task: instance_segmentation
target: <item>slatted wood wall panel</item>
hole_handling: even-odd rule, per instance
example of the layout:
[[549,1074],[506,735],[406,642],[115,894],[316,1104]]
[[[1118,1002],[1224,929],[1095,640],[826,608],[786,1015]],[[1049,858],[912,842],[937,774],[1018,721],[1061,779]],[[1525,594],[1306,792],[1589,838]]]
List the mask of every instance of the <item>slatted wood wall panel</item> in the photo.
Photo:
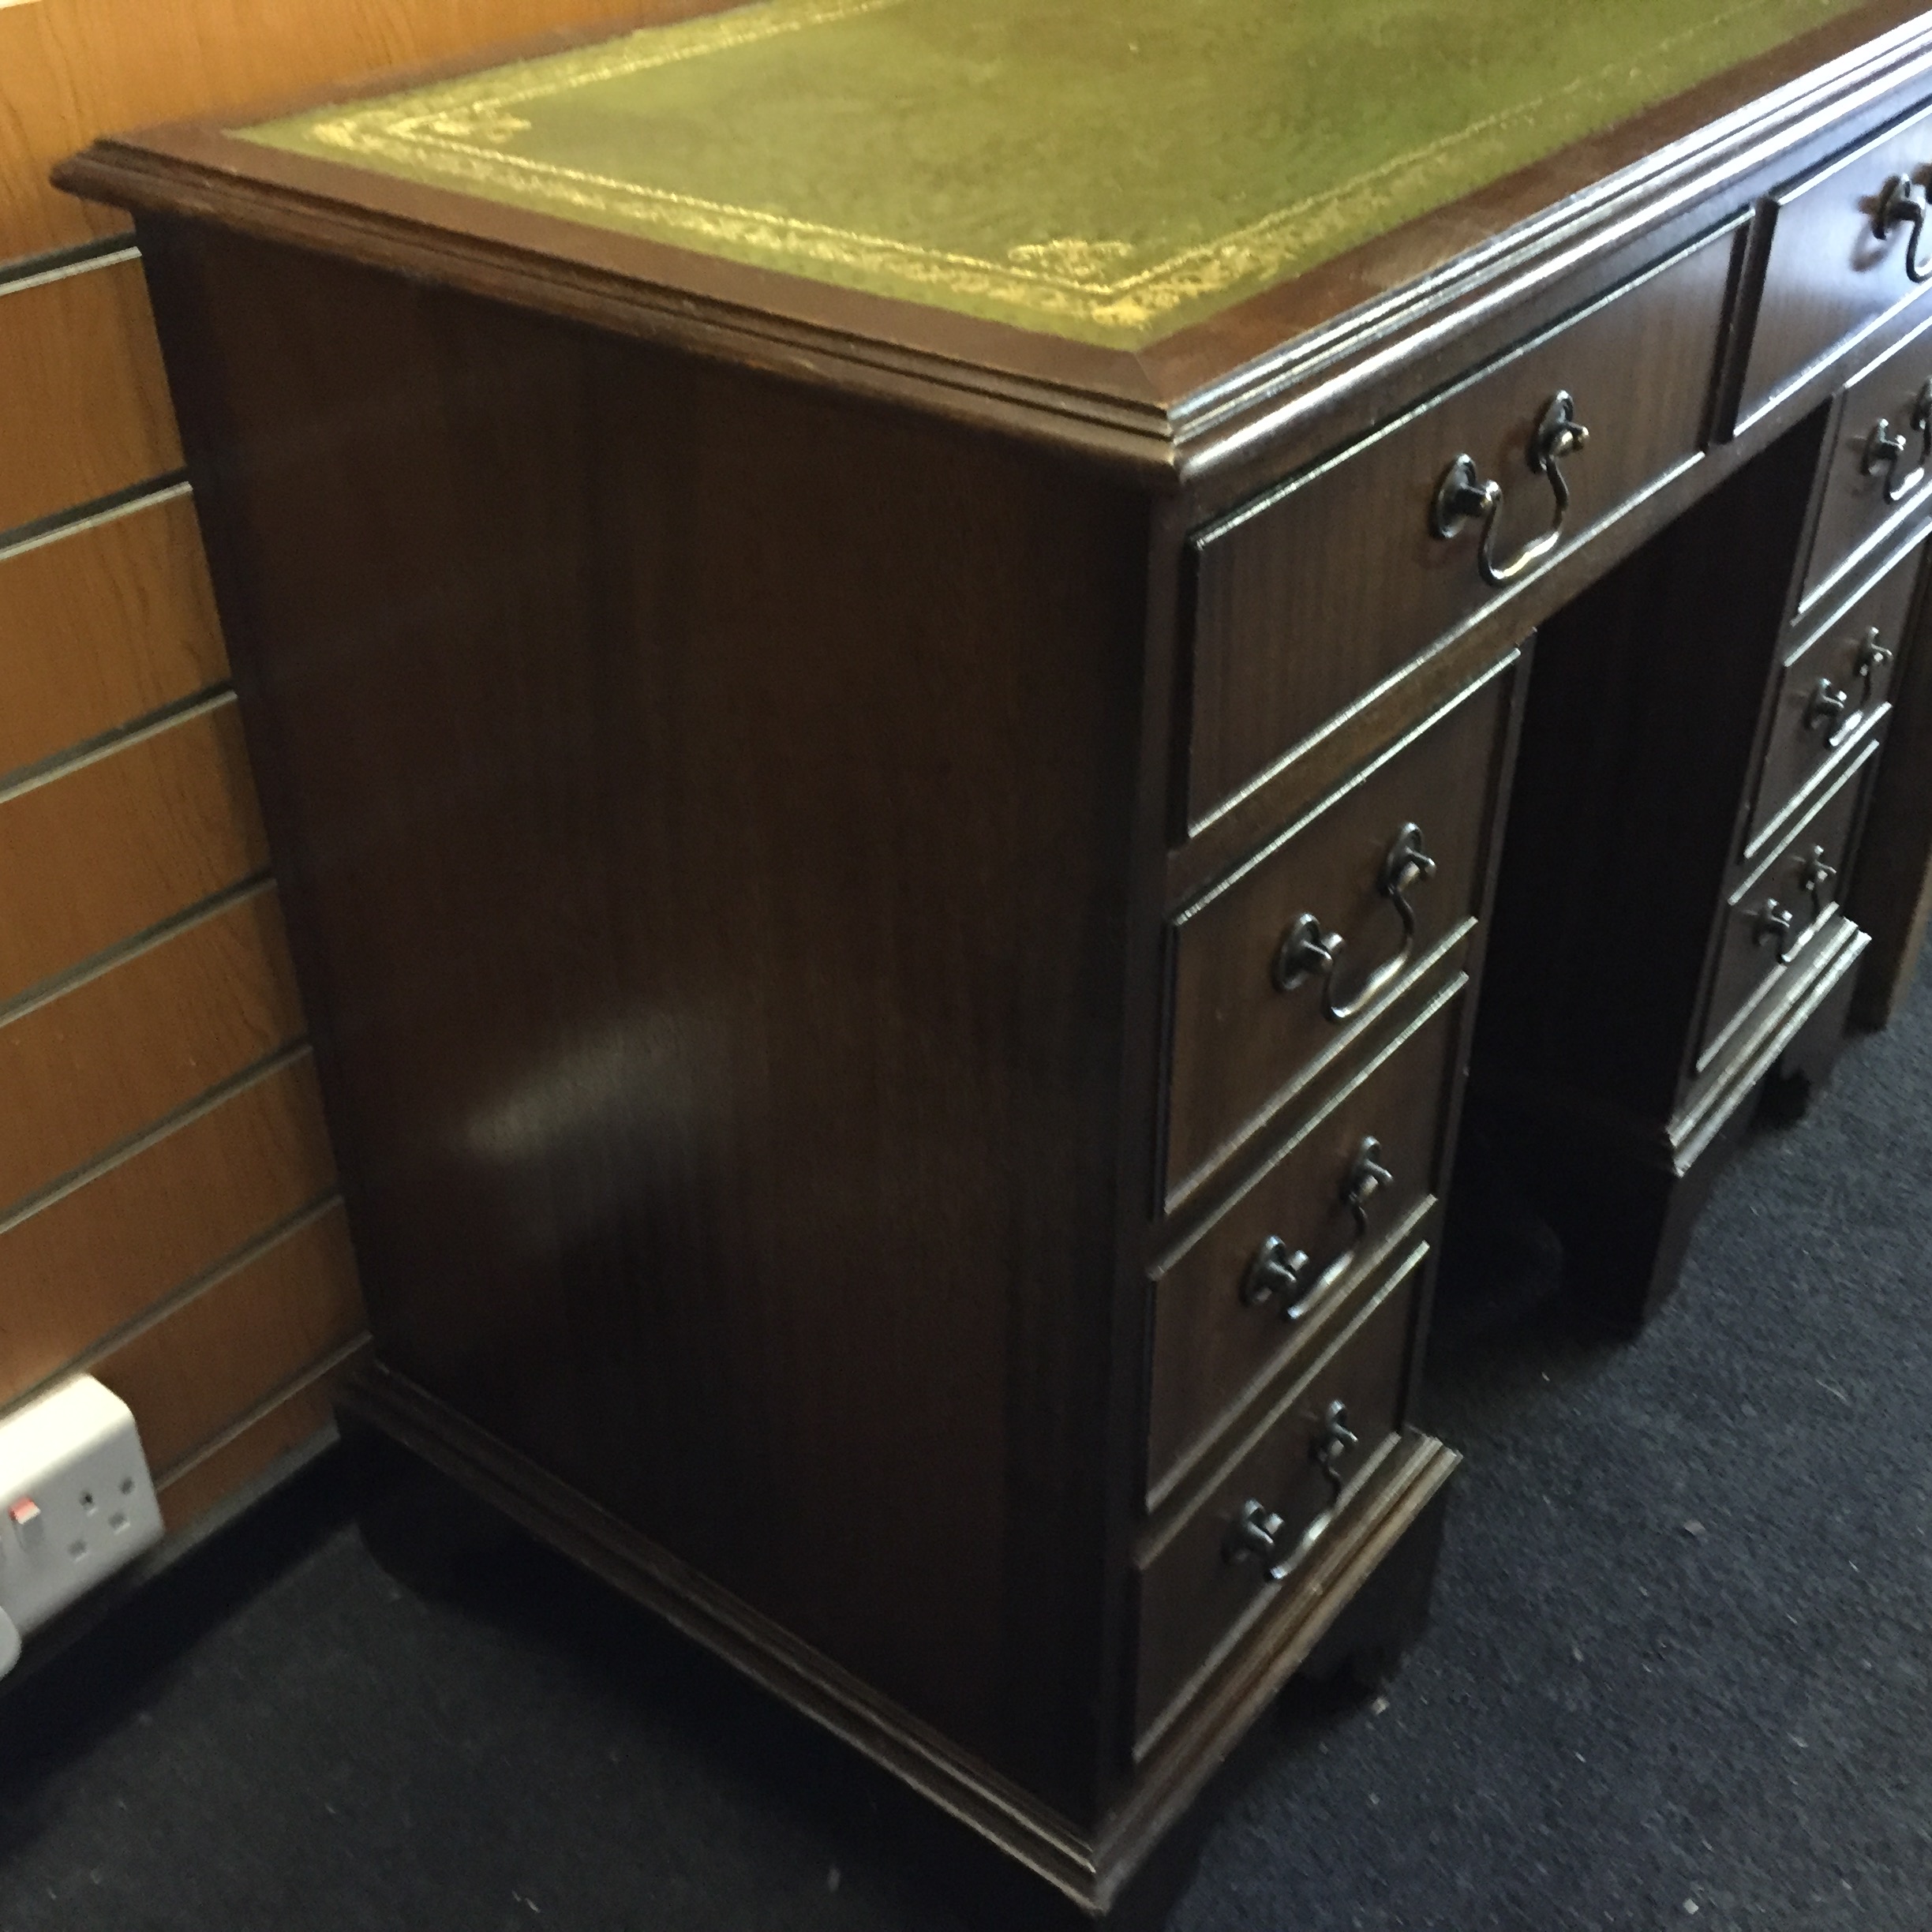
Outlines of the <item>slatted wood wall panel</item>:
[[11,529],[119,491],[179,467],[182,459],[139,263],[133,258],[17,279],[0,288],[0,432],[5,438],[7,459],[0,465],[0,530]]
[[190,502],[185,485],[0,556],[0,775],[16,773],[218,687],[228,675]]
[[354,1264],[339,1202],[330,1202],[262,1249],[223,1271],[193,1298],[167,1312],[104,1356],[93,1371],[143,1417],[144,1446],[163,1482],[233,1423],[237,1404],[251,1413],[359,1338],[363,1320]]
[[224,1266],[264,1233],[329,1196],[334,1170],[306,1051],[217,1095],[48,1196],[37,1198],[0,1226],[0,1279],[7,1282],[9,1305],[0,1335],[0,1399],[17,1396]]
[[362,1345],[361,1303],[305,1032],[141,278],[122,217],[53,191],[47,170],[97,133],[193,112],[269,100],[327,82],[643,9],[621,0],[0,0],[0,1410],[78,1368],[97,1372],[135,1409],[174,1530],[220,1503],[328,1427],[332,1391]]
[[0,1111],[0,1201],[18,1203],[46,1189],[299,1039],[304,1028],[273,889],[264,883],[195,914],[129,955],[17,1012],[0,1027],[0,1091],[37,1097],[31,1110]]
[[265,867],[268,856],[231,692],[0,795],[0,1001],[11,1001]]

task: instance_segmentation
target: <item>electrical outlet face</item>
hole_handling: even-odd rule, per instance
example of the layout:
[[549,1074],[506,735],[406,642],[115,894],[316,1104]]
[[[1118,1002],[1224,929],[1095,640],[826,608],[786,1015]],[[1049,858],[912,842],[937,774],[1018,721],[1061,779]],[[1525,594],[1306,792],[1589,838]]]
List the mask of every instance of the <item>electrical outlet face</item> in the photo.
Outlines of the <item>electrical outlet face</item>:
[[0,1610],[24,1637],[154,1544],[163,1533],[160,1511],[132,1413],[118,1398],[94,1379],[83,1376],[0,1420]]

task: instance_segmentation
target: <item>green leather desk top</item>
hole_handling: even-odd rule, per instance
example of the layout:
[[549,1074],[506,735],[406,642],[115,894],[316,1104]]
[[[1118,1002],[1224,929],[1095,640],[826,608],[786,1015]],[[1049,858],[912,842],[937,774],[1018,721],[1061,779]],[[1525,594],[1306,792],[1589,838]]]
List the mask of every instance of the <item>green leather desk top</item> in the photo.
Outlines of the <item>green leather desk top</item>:
[[319,109],[238,132],[247,139],[753,264],[1104,345],[1133,349],[1229,305],[1844,13],[1859,0],[765,0],[406,92]]

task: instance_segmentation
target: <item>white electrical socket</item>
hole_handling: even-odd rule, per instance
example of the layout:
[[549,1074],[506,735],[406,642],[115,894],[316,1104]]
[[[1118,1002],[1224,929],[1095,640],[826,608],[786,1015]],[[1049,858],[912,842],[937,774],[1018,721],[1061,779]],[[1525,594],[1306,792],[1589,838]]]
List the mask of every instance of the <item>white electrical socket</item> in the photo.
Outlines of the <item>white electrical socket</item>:
[[92,1377],[81,1376],[0,1420],[0,1675],[12,1664],[8,1624],[24,1637],[153,1545],[163,1533],[159,1508],[132,1413],[121,1400]]

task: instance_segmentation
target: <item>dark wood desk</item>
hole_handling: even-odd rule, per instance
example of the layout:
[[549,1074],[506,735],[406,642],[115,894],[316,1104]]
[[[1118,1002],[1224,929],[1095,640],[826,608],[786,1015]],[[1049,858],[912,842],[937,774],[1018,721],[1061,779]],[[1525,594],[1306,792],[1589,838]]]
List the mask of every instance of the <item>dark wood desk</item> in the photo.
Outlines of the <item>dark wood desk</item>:
[[[1489,9],[1480,44],[1420,44],[1374,10],[1265,9],[1208,53],[1144,8],[1149,47],[1233,102],[1204,141],[1160,121],[1096,169],[1093,129],[1147,110],[1142,44],[1095,12],[1095,67],[1033,10],[883,0],[724,13],[395,96],[394,79],[243,131],[191,125],[96,144],[62,180],[135,212],[288,913],[379,1352],[365,1411],[922,1788],[1090,1911],[1106,1909],[1290,1673],[1386,1652],[1419,1621],[1454,1455],[1416,1424],[1416,1382],[1467,1072],[1474,1143],[1515,1167],[1563,1235],[1578,1292],[1628,1327],[1668,1289],[1694,1208],[1756,1096],[1826,1068],[1873,931],[1902,959],[1927,843],[1928,653],[1914,641],[1932,469],[1931,25],[1903,8],[1759,4],[1604,52],[1600,17]],[[1424,141],[1365,117],[1358,63],[1381,49],[1377,111],[1452,116]],[[1002,146],[1002,88],[1047,131]]]

